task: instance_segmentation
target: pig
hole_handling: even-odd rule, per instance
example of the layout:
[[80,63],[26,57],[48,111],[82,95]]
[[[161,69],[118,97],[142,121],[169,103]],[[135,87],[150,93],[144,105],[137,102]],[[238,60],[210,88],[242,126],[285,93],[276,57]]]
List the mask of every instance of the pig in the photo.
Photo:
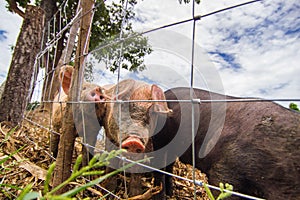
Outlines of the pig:
[[[74,126],[77,130],[77,134],[84,138],[84,142],[94,147],[96,140],[98,132],[99,133],[101,121],[105,113],[105,109],[104,102],[110,98],[110,97],[105,94],[105,89],[95,84],[83,82],[82,86],[82,90],[80,96],[80,101],[90,101],[96,103],[78,104],[82,108],[73,107]],[[71,81],[72,75],[74,70],[72,66],[66,65],[61,68],[59,75],[59,80],[61,83],[62,91],[56,94],[52,108],[52,120],[53,130],[61,134],[62,123],[68,98],[69,90],[71,85]],[[54,157],[56,157],[58,152],[58,146],[60,135],[52,133],[50,137],[50,149]],[[94,150],[89,148],[91,154]],[[84,132],[83,127],[85,130]],[[83,134],[86,133],[86,135]]]
[[[104,119],[104,126],[106,135],[111,142],[118,148],[120,147],[127,150],[128,152],[137,153],[141,153],[146,152],[149,139],[154,127],[155,121],[155,117],[158,114],[166,114],[172,111],[167,106],[167,102],[146,102],[149,100],[165,100],[164,94],[163,90],[156,85],[150,85],[140,81],[136,81],[132,79],[127,79],[122,81],[117,85],[107,90],[107,94],[115,100],[120,100],[120,104],[112,101],[108,103],[105,109],[106,111]],[[130,100],[138,100],[140,101],[130,102]],[[118,87],[119,93],[115,94]],[[122,107],[119,109],[119,104]],[[144,103],[143,100],[146,100]]]
[[[288,199],[299,199],[300,195],[300,113],[285,108],[273,102],[238,102],[236,97],[227,96],[198,89],[179,87],[171,89],[165,92],[166,100],[189,100],[191,95],[194,99],[207,100],[225,99],[234,101],[226,103],[204,103],[198,102],[190,103],[168,102],[168,108],[173,110],[172,114],[168,116],[159,129],[153,132],[157,133],[152,136],[153,150],[160,153],[155,154],[154,165],[163,161],[168,164],[166,170],[172,173],[172,162],[177,157],[184,163],[193,164],[191,135],[193,124],[195,135],[195,166],[207,175],[210,184],[218,186],[220,182],[233,184],[234,191],[262,198],[279,200]],[[171,177],[156,173],[155,178],[155,185],[163,184],[163,191],[153,199],[163,199],[172,194],[172,182]],[[194,112],[194,124],[192,122],[192,112]],[[230,199],[240,199],[233,195]],[[173,142],[173,146],[166,147]]]
[[[113,149],[117,149],[122,148],[128,150],[126,156],[134,160],[143,158],[144,153],[152,151],[152,144],[149,140],[156,125],[156,120],[159,115],[165,116],[172,111],[167,106],[167,102],[148,102],[142,100],[165,100],[165,98],[163,90],[155,84],[151,85],[144,82],[138,81],[131,79],[126,79],[115,85],[106,91],[107,93],[114,101],[107,101],[105,110],[106,112],[103,121],[103,125],[105,129],[106,139],[106,149],[109,151]],[[140,194],[141,190],[139,189],[141,186],[139,175],[133,175],[132,173],[129,188],[129,195],[132,196]],[[106,187],[112,190],[112,187],[117,185],[113,181],[109,181],[110,183]],[[126,170],[134,173],[139,172],[137,165],[136,167]],[[119,168],[119,165],[115,165],[113,160],[111,162],[110,168]]]

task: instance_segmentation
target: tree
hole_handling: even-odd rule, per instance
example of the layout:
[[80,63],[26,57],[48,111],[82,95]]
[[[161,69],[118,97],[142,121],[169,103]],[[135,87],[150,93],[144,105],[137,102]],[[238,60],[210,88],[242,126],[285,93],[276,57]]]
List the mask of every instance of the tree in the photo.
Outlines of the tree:
[[[112,38],[120,34],[121,30],[125,33],[133,33],[131,23],[124,23],[123,18],[128,21],[134,17],[133,9],[127,9],[124,13],[121,4],[125,4],[125,0],[120,0],[119,3],[113,3],[110,5],[106,5],[103,0],[96,0],[95,20],[93,22],[92,29],[90,50],[94,49],[105,41],[108,41]],[[55,94],[59,87],[59,81],[57,81],[57,73],[53,73],[53,67],[58,66],[56,71],[59,71],[58,67],[59,60],[61,60],[63,50],[65,49],[67,36],[69,30],[66,29],[61,35],[54,50],[49,56],[44,58],[41,67],[52,66],[47,68],[48,77],[44,83],[43,92],[44,95],[43,100],[53,100]],[[122,65],[123,68],[131,70],[143,70],[145,67],[143,63],[143,56],[150,53],[151,49],[149,45],[147,45],[147,39],[140,36],[132,40],[134,44],[130,46],[130,50],[123,54],[122,60],[124,61]],[[64,0],[55,1],[53,0],[37,0],[36,5],[42,7],[45,11],[45,16],[44,47],[49,36],[48,33],[56,36],[57,32],[52,33],[47,29],[54,29],[54,25],[59,27],[59,23],[50,23],[48,24],[54,15],[59,20],[61,12],[57,12],[59,8],[58,7]],[[16,13],[23,17],[27,15],[21,10],[27,7],[30,0],[6,0],[8,4],[8,10]],[[63,15],[67,17],[66,21],[70,21],[76,14],[77,0],[69,0],[65,6],[67,12]],[[104,56],[94,54],[100,61],[108,58],[113,67],[109,67],[113,72],[117,66],[116,60],[119,60],[120,55],[114,53],[108,56],[105,53]],[[28,89],[21,88],[13,82],[8,82],[6,91],[17,91],[17,87],[23,91],[28,91]],[[11,96],[4,95],[4,97],[2,105],[11,105],[10,108],[16,108],[7,102],[17,97],[12,97],[13,92],[11,92]],[[11,120],[14,116],[8,116],[6,112],[2,110],[0,120]],[[129,4],[132,8],[137,3],[135,0],[129,0]],[[28,73],[34,71],[24,67],[19,66],[21,71],[26,69]],[[8,79],[13,80],[17,80],[15,77],[9,77],[12,73],[8,73]],[[39,39],[29,43],[36,44],[42,40]],[[22,79],[24,81],[32,82],[32,78]],[[93,70],[92,65],[88,65],[91,67],[88,70],[91,74]],[[74,58],[75,52],[75,46],[71,54]],[[23,114],[22,110],[17,109],[17,113]],[[30,97],[30,95],[24,95],[24,99]],[[36,56],[36,54],[31,51],[31,56]],[[18,101],[27,104],[25,100],[20,100]],[[32,49],[32,46],[28,45],[28,49]],[[31,84],[26,84],[26,88],[30,85]],[[18,104],[24,107],[27,105]],[[28,44],[23,43],[23,46]],[[60,30],[57,27],[56,30]],[[142,44],[143,48],[140,48]],[[19,40],[17,44],[18,47]]]
[[[112,2],[112,4],[107,4],[102,0],[96,0],[96,7],[94,15],[95,15],[92,26],[92,33],[91,33],[89,49],[93,52],[94,57],[98,59],[98,61],[103,61],[109,64],[109,70],[114,71],[118,67],[120,55],[116,54],[118,46],[111,46],[110,50],[111,54],[106,53],[106,50],[93,51],[100,46],[110,41],[114,38],[118,37],[121,31],[126,34],[133,33],[131,23],[127,22],[134,17],[133,7],[138,3],[134,0],[128,0],[129,8],[124,11],[122,6],[125,2],[125,0],[119,0],[118,3]],[[151,53],[151,49],[147,42],[146,38],[140,36],[130,40],[133,43],[127,49],[123,55],[121,55],[121,59],[122,67],[129,70],[142,70],[145,68],[143,57],[147,54]],[[62,34],[61,38],[58,42],[56,57],[47,62],[56,67],[57,67],[56,74],[50,73],[53,69],[48,67],[49,76],[45,85],[43,95],[45,93],[44,100],[53,100],[55,93],[59,87],[58,81],[55,81],[60,67],[59,61],[62,57],[62,53],[66,46],[67,36],[70,30],[65,30]],[[70,21],[76,14],[75,10],[78,5],[78,2],[74,0],[69,0],[67,6],[66,12],[67,21]],[[93,65],[90,62],[86,69],[85,78],[92,82]],[[72,58],[74,58],[75,52],[75,46],[72,53]],[[52,81],[52,77],[54,74],[54,81]],[[68,59],[64,62],[69,63]],[[51,84],[52,88],[48,88]],[[142,44],[143,48],[140,48]],[[61,3],[62,0],[58,1]]]
[[[108,48],[95,51],[98,47],[107,43],[118,37],[122,31],[124,35],[134,34],[132,28],[130,21],[134,16],[133,8],[138,2],[134,0],[128,0],[129,7],[124,12],[122,5],[125,4],[125,0],[119,0],[118,3],[112,2],[112,4],[107,4],[102,0],[96,0],[96,9],[94,15],[95,15],[92,26],[92,30],[89,49],[93,51],[93,55],[99,62],[102,61],[108,64],[109,69],[114,72],[118,67],[120,63],[122,68],[133,71],[142,70],[145,68],[144,61],[144,56],[151,53],[151,49],[147,42],[147,38],[140,36],[134,37],[126,42],[127,44],[131,41],[130,45],[125,45],[122,56],[117,51],[120,46],[114,45]],[[56,67],[55,73],[50,73],[53,71],[52,67],[47,68],[49,75],[43,87],[44,100],[52,100],[59,87],[59,82],[57,80],[59,68],[63,63],[61,62],[63,49],[65,49],[67,45],[67,36],[70,30],[64,30],[56,48],[56,57],[52,56],[52,60],[49,60],[50,66]],[[69,0],[67,3],[65,16],[67,17],[67,21],[70,21],[76,14],[75,10],[78,5],[78,2],[74,0]],[[93,81],[93,63],[88,63],[85,73],[85,78],[89,81]],[[72,53],[72,58],[74,58],[75,52],[75,45]],[[70,64],[70,59],[67,59],[63,62]],[[59,3],[63,1],[60,0]],[[55,17],[59,18],[60,16]]]
[[297,104],[293,103],[290,103],[289,106],[289,108],[296,111],[300,111]]
[[[99,49],[97,51],[93,51],[92,55],[99,61],[106,63],[107,67],[110,71],[115,72],[119,66],[130,71],[143,71],[146,67],[144,64],[144,56],[151,53],[152,51],[151,47],[147,44],[147,38],[137,34],[133,30],[131,21],[135,15],[133,9],[137,2],[136,0],[129,0],[128,2],[129,6],[127,8],[124,14],[122,5],[125,3],[125,0],[120,0],[119,4],[112,2],[112,5],[107,5],[106,8],[100,8],[103,12],[95,12],[95,19],[100,19],[95,23],[93,23],[92,33],[90,45],[91,50]],[[118,42],[121,32],[122,32],[123,44],[120,42]],[[107,45],[113,43],[106,48],[99,48],[99,46],[103,46]],[[122,52],[119,52],[122,44]],[[93,66],[91,63],[89,66]]]
[[16,46],[13,55],[5,86],[1,99],[0,104],[1,108],[0,113],[0,121],[7,121],[11,122],[11,125],[14,126],[18,125],[21,121],[28,102],[34,69],[35,63],[35,59],[40,50],[40,45],[42,38],[42,32],[44,25],[44,14],[43,10],[39,7],[27,5],[26,8],[26,13],[18,8],[16,1],[11,0],[13,1],[9,1],[9,7],[10,9],[24,18],[20,33],[19,34]]

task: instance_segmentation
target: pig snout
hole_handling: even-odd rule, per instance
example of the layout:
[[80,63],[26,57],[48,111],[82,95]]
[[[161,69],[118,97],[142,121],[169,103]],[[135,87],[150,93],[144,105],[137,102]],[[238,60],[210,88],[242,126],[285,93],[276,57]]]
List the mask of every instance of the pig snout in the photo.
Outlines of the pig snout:
[[95,88],[88,92],[87,96],[87,100],[92,101],[103,101],[104,103],[105,99],[106,99],[104,94],[103,93],[101,88],[99,87],[95,87]]
[[135,136],[130,136],[123,141],[121,145],[122,148],[125,149],[129,152],[134,153],[143,153],[145,150],[145,146],[142,141],[142,139],[137,136],[133,135]]

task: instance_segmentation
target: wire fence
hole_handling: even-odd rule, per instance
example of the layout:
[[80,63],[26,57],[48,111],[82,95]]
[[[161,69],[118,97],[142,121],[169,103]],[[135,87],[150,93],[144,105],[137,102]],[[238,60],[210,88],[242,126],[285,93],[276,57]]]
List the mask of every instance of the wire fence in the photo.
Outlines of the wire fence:
[[[58,98],[58,100],[54,100],[49,98],[54,79],[54,74],[57,68],[62,66],[55,66],[54,63],[50,64],[49,60],[56,57],[58,46],[58,41],[60,40],[64,33],[68,32],[74,23],[78,22],[85,14],[79,8],[73,18],[70,21],[67,16],[68,10],[68,1],[66,0],[59,8],[57,13],[54,15],[52,20],[48,24],[48,38],[40,53],[37,57],[35,69],[36,69],[36,79],[33,85],[32,89],[34,92],[31,102],[37,101],[41,104],[49,103],[58,104],[61,108],[64,103],[83,105],[88,104],[103,103],[103,101],[86,101],[82,100],[78,101],[70,101],[66,102]],[[256,0],[252,1],[249,1],[202,15],[195,15],[195,2],[192,3],[192,16],[188,19],[168,24],[135,34],[129,35],[125,35],[121,27],[121,32],[116,40],[110,41],[84,55],[80,56],[86,57],[98,51],[120,44],[120,58],[123,54],[123,42],[139,36],[143,36],[149,33],[175,26],[189,22],[193,22],[191,26],[193,31],[192,33],[190,63],[191,63],[190,70],[190,88],[194,87],[194,80],[193,76],[194,72],[194,60],[195,56],[194,46],[197,40],[195,32],[196,30],[196,22],[210,16],[254,3],[260,2],[262,0]],[[270,99],[248,98],[224,99],[212,99],[208,100],[195,98],[191,95],[190,100],[126,100],[118,99],[119,90],[118,86],[121,80],[121,68],[120,66],[117,71],[117,78],[115,82],[117,86],[116,93],[116,99],[107,100],[107,103],[116,103],[120,104],[138,102],[174,102],[199,104],[206,103],[217,103],[224,102],[228,103],[235,102],[254,102],[277,101],[300,101],[300,99],[294,98],[278,98]],[[158,169],[146,164],[137,163],[134,161],[125,157],[119,156],[118,158],[123,161],[129,162],[133,162],[140,166],[148,169],[154,171],[194,183],[194,185],[203,186],[203,182],[196,180],[193,174],[193,179],[189,179],[175,175],[171,173]],[[61,133],[53,129],[53,114],[50,110],[49,115],[50,120],[48,125],[42,124],[30,117],[31,116],[31,112],[24,118],[35,126],[48,130],[52,134],[60,135]],[[259,198],[231,191],[225,191],[240,197],[251,199],[261,199]],[[85,146],[96,150],[104,153],[105,149],[98,149],[96,147],[86,143],[81,144]],[[116,194],[98,185],[99,187],[107,192],[115,198],[120,199]],[[68,64],[74,62],[75,57],[71,57],[67,62],[66,58],[61,65]],[[123,8],[124,13],[128,8],[128,1],[124,1]],[[195,162],[195,154],[193,154],[193,173],[196,169]],[[208,185],[209,188],[216,190],[220,190],[220,188],[212,185]],[[125,14],[123,14],[122,28],[126,22],[125,19]],[[100,5],[98,4],[91,10],[88,12],[93,12]],[[191,137],[195,139],[195,133],[193,128],[192,130]],[[194,189],[194,197],[196,200],[196,186]],[[50,88],[50,90],[45,90],[46,86]],[[192,147],[194,147],[194,140],[192,140]],[[62,90],[59,91],[58,95],[61,95]],[[121,66],[121,58],[118,63]],[[194,110],[192,110],[192,115],[194,115]],[[49,154],[54,160],[56,159]],[[125,171],[123,176],[126,177]],[[117,120],[121,121],[121,117]],[[196,152],[194,148],[192,152]],[[82,82],[85,80],[79,80]],[[195,123],[194,119],[192,123]]]

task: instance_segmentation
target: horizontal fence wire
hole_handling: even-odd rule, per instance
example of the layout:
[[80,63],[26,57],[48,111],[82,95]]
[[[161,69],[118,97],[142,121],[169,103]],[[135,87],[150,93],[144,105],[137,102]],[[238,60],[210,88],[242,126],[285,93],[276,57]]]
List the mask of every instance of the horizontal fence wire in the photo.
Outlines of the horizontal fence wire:
[[[198,98],[186,100],[130,100],[106,100],[105,103],[116,103],[121,104],[125,103],[146,102],[167,102],[190,103],[196,104],[207,103],[219,103],[226,102],[224,103],[247,102],[269,102],[273,101],[280,102],[289,102],[293,101],[296,102],[300,101],[300,98],[269,98],[265,99],[255,98],[244,98],[240,98],[228,99],[200,99]],[[263,0],[255,0],[242,3],[229,7],[215,11],[202,15],[197,15],[192,18],[187,19],[177,22],[172,23],[158,27],[139,33],[125,37],[122,35],[116,40],[103,45],[91,51],[86,54],[79,56],[88,56],[86,55],[100,50],[122,42],[128,39],[134,38],[143,35],[166,28],[175,26],[193,21],[197,21],[207,17],[243,6],[262,1]],[[88,13],[84,13],[78,12],[72,20],[65,26],[57,33],[53,39],[48,42],[46,48],[41,51],[37,58],[40,59],[52,49],[57,45],[57,41],[62,37],[62,33],[68,30],[73,24],[79,20]],[[186,181],[193,183],[199,186],[203,186],[203,183],[201,181],[189,179],[167,172],[163,170],[157,169],[147,165],[133,161],[123,156],[118,156],[117,158],[123,161],[134,163],[142,167],[170,176]],[[53,103],[80,104],[86,104],[103,103],[103,101],[88,102],[86,101],[70,101],[66,102],[62,101],[58,101],[42,100],[41,103]],[[51,126],[48,128],[32,120],[27,117],[23,118],[35,126],[42,128],[54,134],[60,135],[61,134],[53,130]],[[250,199],[262,199],[232,191],[223,190],[234,195],[245,198]],[[54,72],[56,68],[62,66],[57,66],[48,72],[45,72],[45,76],[41,79],[36,81],[36,83],[41,83],[46,80],[49,75]],[[111,192],[100,186],[100,187],[114,197],[119,199],[121,198]],[[212,185],[206,184],[210,189],[219,190],[220,192],[220,188]],[[82,143],[84,146],[96,149],[95,147],[85,143]],[[94,11],[100,4],[96,4],[96,6],[88,12]],[[102,152],[107,152],[101,149],[97,149]],[[50,153],[47,154],[54,159]],[[75,58],[72,58],[71,61],[75,61]],[[117,81],[119,84],[119,79]],[[64,65],[68,63],[64,63]]]
[[[145,164],[134,161],[124,156],[117,156],[115,157],[122,161],[127,162],[133,163],[140,166],[169,176],[193,183],[194,183],[199,186],[203,187],[203,183],[204,184],[202,181],[189,179],[175,174],[170,173],[160,169],[155,168]],[[262,198],[259,198],[244,194],[224,189],[223,191],[230,193],[237,196],[249,199],[256,200],[262,200]],[[50,129],[31,120],[27,118],[24,119],[38,127],[59,135],[61,134]],[[83,143],[81,142],[82,145],[86,147],[92,148],[97,151],[103,153],[109,153],[108,151],[101,149],[95,147],[86,143]],[[219,187],[208,184],[205,184],[211,189],[212,189],[220,191],[222,190]],[[117,198],[120,198],[113,194],[112,192],[105,189],[105,191]],[[47,152],[47,153],[51,158],[55,160],[55,159],[52,155]],[[34,143],[34,141],[30,141],[33,143]],[[87,179],[85,179],[88,181],[91,181]],[[101,185],[101,189],[103,189],[102,187]]]
[[[61,135],[61,134],[57,132],[50,128],[48,128],[38,123],[37,123],[26,117],[23,119],[32,124],[33,124],[33,125],[45,130],[49,132],[57,135]],[[122,199],[121,198],[117,196],[117,195],[112,192],[108,190],[102,186],[98,184],[93,185],[101,189],[106,192],[110,195],[118,199]],[[49,157],[55,161],[56,161],[56,158],[51,155],[48,151],[45,151],[45,152]],[[35,145],[37,144],[35,142],[31,140],[27,137],[27,140],[31,143]],[[85,181],[90,182],[92,181],[86,178],[87,177],[82,177]],[[90,145],[82,143],[80,143],[84,146],[90,146]],[[94,146],[93,148],[95,148]],[[71,171],[72,173],[72,170]]]
[[[35,122],[30,119],[26,117],[23,119],[30,123],[40,128],[50,132],[54,134],[61,135],[61,134],[40,124]],[[117,195],[112,192],[108,190],[102,186],[98,184],[95,184],[95,186],[101,189],[109,194],[114,197],[118,199],[122,199],[121,198],[117,196]],[[48,151],[45,151],[45,152],[49,157],[55,161],[57,159],[51,155]],[[27,140],[31,143],[35,145],[37,144],[34,141],[30,140],[31,139],[27,137]],[[90,182],[92,181],[86,178],[87,177],[82,177],[85,181]],[[81,143],[84,146],[88,146],[92,147],[91,146],[87,144]],[[93,148],[95,148],[94,146]],[[107,153],[109,153],[108,151]],[[72,173],[72,170],[71,171]]]
[[171,23],[161,26],[155,28],[140,32],[141,33],[135,33],[124,38],[119,38],[114,40],[107,44],[104,44],[93,50],[88,53],[92,53],[111,46],[121,43],[126,40],[132,39],[136,37],[140,36],[153,32],[171,27],[183,24],[196,20],[196,21],[213,15],[219,13],[220,13],[240,7],[250,4],[262,1],[264,0],[253,0],[255,1],[251,1],[239,4],[229,7],[225,8],[202,15],[198,15],[193,18],[186,19],[178,22]]
[[[262,99],[242,98],[238,98],[234,99],[214,99],[210,100],[202,99],[180,100],[107,100],[105,103],[117,103],[121,104],[128,103],[149,102],[153,103],[156,102],[185,103],[199,103],[197,104],[206,103],[227,103],[246,102],[244,103],[251,102],[275,102],[273,101],[280,102],[292,102],[290,101],[296,102],[300,101],[300,98],[283,98],[285,99],[279,98],[272,98]],[[104,103],[103,101],[54,101],[42,101],[40,102],[47,103],[57,103],[76,104],[87,104]]]
[[[115,157],[122,161],[127,162],[133,163],[140,166],[169,176],[193,183],[194,183],[199,186],[203,186],[204,183],[202,181],[189,179],[181,176],[170,173],[160,169],[155,168],[145,164],[134,161],[124,156],[117,156]],[[249,199],[256,200],[262,200],[262,198],[255,197],[248,195],[240,193],[234,191],[226,190],[224,189],[223,191],[230,193],[237,196]],[[50,129],[31,120],[27,118],[24,119],[40,128],[41,128],[56,134],[60,135],[60,133],[58,133]],[[92,148],[97,151],[103,153],[109,153],[108,151],[101,149],[95,147],[86,143],[81,142],[82,145],[86,147]],[[220,191],[222,190],[219,187],[208,184],[205,184],[211,189],[212,189]],[[55,160],[55,158],[47,152],[48,155]],[[114,196],[116,197],[112,192],[108,191],[106,192],[108,192]],[[33,140],[32,143],[34,143]]]
[[[155,168],[145,164],[137,162],[127,158],[124,156],[115,156],[119,159],[124,162],[124,161],[128,162],[133,163],[142,167],[158,172],[169,176],[193,183],[194,183],[199,186],[203,187],[204,183],[202,181],[190,179],[180,176],[170,173],[160,169]],[[237,196],[249,199],[256,200],[264,200],[261,198],[259,198],[244,194],[228,190],[224,189],[223,191],[230,193]],[[208,188],[220,191],[222,190],[220,188],[209,184],[205,184]],[[103,153],[109,153],[108,151],[97,149],[95,149],[100,151]],[[92,148],[94,147],[87,144],[85,145]]]

